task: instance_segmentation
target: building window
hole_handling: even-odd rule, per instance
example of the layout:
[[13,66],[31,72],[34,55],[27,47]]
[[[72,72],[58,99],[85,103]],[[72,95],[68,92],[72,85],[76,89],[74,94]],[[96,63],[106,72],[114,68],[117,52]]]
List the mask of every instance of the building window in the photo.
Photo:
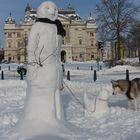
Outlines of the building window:
[[18,39],[19,38],[21,37],[21,33],[19,31],[17,34]]
[[17,60],[20,61],[20,56],[17,56]]
[[93,41],[91,41],[91,46],[93,46]]
[[17,43],[17,47],[21,47],[21,42],[19,40]]
[[63,46],[65,42],[64,43],[64,38],[62,41]]
[[94,59],[94,55],[92,53],[91,58],[92,61]]
[[11,48],[12,44],[11,46],[11,42],[8,43],[8,48]]
[[81,52],[80,54],[80,58],[82,58],[83,54]]
[[91,52],[91,60],[95,59],[94,58],[94,52]]
[[93,32],[92,32],[90,32],[90,36],[92,36],[93,38],[94,34]]
[[8,62],[12,61],[11,60],[11,54],[8,54]]
[[12,33],[8,33],[8,38],[12,38]]
[[82,45],[82,39],[79,40],[79,45]]

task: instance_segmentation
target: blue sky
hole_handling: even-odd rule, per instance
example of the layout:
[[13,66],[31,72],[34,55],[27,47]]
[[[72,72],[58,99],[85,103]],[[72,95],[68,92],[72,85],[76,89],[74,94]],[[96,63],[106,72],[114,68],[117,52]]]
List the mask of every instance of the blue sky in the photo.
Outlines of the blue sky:
[[[41,3],[45,1],[46,0],[0,0],[0,40],[0,44],[4,44],[2,43],[1,42],[3,42],[2,36],[3,34],[3,26],[5,19],[6,21],[7,16],[9,16],[11,11],[13,17],[14,17],[18,25],[21,18],[22,19],[24,15],[24,11],[27,4],[28,3],[33,8],[37,8]],[[69,4],[77,10],[77,12],[81,17],[85,18],[90,15],[89,14],[89,13],[94,11],[95,7],[95,6],[99,0],[51,0],[59,7],[64,7],[68,5]],[[0,47],[2,47],[1,45]]]
[[[14,17],[19,20],[19,18],[23,16],[25,7],[26,7],[27,3],[29,3],[31,7],[36,8],[40,5],[41,1],[42,2],[46,0],[0,0],[0,18],[1,16],[6,18],[6,16],[8,16],[10,12],[11,12]],[[88,15],[90,12],[94,10],[96,3],[100,0],[53,0],[53,2],[55,2],[58,7],[65,7],[66,5],[71,4],[77,11],[80,15],[84,17]]]
[[[8,15],[9,17],[9,15],[11,11],[12,15],[15,19],[18,25],[21,18],[22,19],[24,15],[24,11],[27,4],[28,3],[29,3],[31,7],[36,8],[45,0],[0,0],[0,45],[2,41],[3,42],[2,38],[3,26],[5,20]],[[84,18],[88,17],[90,12],[93,13],[95,8],[95,5],[101,0],[51,0],[59,7],[64,7],[68,5],[69,4],[71,4],[72,7],[74,7],[79,15]],[[136,3],[134,4],[140,4],[140,0],[133,0],[131,1]]]

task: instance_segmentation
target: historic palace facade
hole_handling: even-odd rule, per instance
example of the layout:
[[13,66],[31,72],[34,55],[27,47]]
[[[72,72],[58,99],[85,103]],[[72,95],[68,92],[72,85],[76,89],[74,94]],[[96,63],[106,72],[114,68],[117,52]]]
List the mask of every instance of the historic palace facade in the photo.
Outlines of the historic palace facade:
[[[85,20],[82,20],[80,16],[76,13],[75,9],[68,5],[67,7],[63,8],[59,8],[59,12],[58,17],[61,22],[62,22],[63,26],[66,31],[66,35],[64,38],[61,53],[61,57],[62,61],[68,62],[71,61],[84,61],[93,60],[97,59],[97,55],[96,34],[96,25],[91,15]],[[11,14],[7,18],[4,25],[4,59],[10,62],[10,61],[22,63],[26,62],[27,58],[26,46],[27,46],[28,41],[28,37],[31,27],[34,23],[36,18],[36,10],[31,8],[28,3],[25,9],[25,13],[24,18],[18,26]]]

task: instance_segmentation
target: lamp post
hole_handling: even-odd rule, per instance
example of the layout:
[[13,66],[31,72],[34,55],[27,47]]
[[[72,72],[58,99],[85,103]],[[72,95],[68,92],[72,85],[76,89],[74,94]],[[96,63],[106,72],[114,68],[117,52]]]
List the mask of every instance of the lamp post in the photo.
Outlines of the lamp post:
[[25,44],[24,49],[24,60],[26,63],[27,59],[27,50],[28,38],[26,33],[25,32],[24,39],[24,46]]

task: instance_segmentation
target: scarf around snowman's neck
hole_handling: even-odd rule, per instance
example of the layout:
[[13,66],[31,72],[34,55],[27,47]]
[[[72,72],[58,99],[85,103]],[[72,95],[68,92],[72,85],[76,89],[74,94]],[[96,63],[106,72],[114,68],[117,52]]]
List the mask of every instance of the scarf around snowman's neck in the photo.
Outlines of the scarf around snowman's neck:
[[57,20],[53,21],[47,18],[38,18],[37,17],[36,22],[40,22],[52,24],[55,24],[57,28],[57,34],[62,36],[63,37],[64,37],[66,33],[64,28],[63,27],[61,22],[59,21],[61,20],[55,19]]

